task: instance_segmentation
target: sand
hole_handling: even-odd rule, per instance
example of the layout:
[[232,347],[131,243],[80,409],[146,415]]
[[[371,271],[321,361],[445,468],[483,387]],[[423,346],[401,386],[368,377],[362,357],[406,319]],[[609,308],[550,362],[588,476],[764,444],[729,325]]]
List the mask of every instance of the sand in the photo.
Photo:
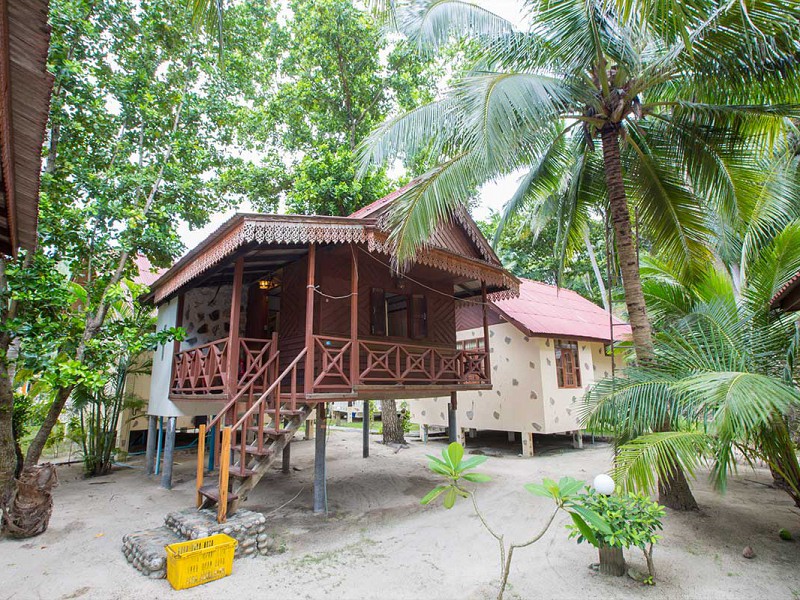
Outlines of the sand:
[[[361,459],[360,431],[331,431],[328,444],[329,517],[311,515],[313,441],[297,441],[292,447],[293,473],[271,472],[252,493],[245,507],[269,513],[272,526],[286,540],[285,554],[236,561],[233,576],[183,592],[174,592],[165,580],[148,580],[127,564],[120,550],[124,533],[160,525],[167,512],[192,505],[194,494],[194,455],[179,453],[174,490],[166,491],[144,476],[140,460],[104,478],[83,480],[79,466],[60,467],[53,517],[48,532],[33,540],[0,542],[0,599],[54,598],[239,598],[383,599],[452,598],[475,600],[495,597],[498,563],[496,542],[482,529],[466,501],[448,511],[439,506],[421,507],[418,501],[437,481],[425,468],[425,452],[440,452],[444,441],[412,442],[410,448],[398,452],[373,442],[369,460]],[[769,472],[742,468],[724,497],[711,491],[702,475],[694,487],[701,511],[689,514],[667,512],[663,541],[656,547],[657,586],[648,588],[628,578],[604,578],[587,567],[596,560],[596,550],[567,539],[563,514],[538,544],[517,552],[507,598],[645,598],[649,599],[800,598],[800,542],[780,541],[777,531],[785,527],[800,540],[800,513],[785,494],[770,487]],[[483,469],[494,481],[482,485],[478,500],[493,525],[518,540],[539,529],[550,509],[547,500],[531,496],[522,489],[523,483],[567,475],[587,480],[609,468],[610,447],[601,444],[574,451],[564,442],[532,459],[519,457],[517,446],[503,443],[504,456],[490,459]],[[639,550],[626,553],[631,565],[645,569]],[[741,550],[750,544],[757,557],[744,559]],[[476,446],[486,442],[480,438],[469,442]]]

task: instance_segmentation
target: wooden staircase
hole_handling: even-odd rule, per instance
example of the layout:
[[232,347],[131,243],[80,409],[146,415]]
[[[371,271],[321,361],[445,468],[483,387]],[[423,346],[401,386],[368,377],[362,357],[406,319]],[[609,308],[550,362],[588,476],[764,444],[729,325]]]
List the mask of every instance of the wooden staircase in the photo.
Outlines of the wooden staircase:
[[[305,401],[303,394],[298,391],[298,366],[305,357],[307,350],[303,349],[283,372],[277,374],[280,352],[274,351],[266,362],[250,377],[222,410],[207,426],[200,425],[197,462],[197,506],[202,509],[217,504],[217,521],[223,523],[228,514],[232,514],[269,469],[275,459],[279,456],[311,413],[315,405]],[[219,448],[219,476],[216,482],[204,484],[205,452],[205,430],[215,426],[221,432]]]

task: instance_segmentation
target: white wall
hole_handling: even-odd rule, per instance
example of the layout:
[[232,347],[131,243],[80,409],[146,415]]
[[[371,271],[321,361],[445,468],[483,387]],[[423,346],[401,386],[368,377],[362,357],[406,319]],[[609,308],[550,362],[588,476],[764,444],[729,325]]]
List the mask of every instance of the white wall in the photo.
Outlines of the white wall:
[[[553,339],[527,337],[509,322],[490,326],[490,346],[493,390],[458,392],[457,420],[459,428],[540,433],[560,433],[577,430],[579,426],[579,405],[587,388],[598,378],[602,378],[606,371],[610,372],[610,359],[604,355],[602,342],[578,341],[582,388],[572,389],[558,389]],[[447,408],[449,396],[409,401],[413,421],[422,425],[447,426]],[[458,340],[482,337],[482,328],[458,332]]]

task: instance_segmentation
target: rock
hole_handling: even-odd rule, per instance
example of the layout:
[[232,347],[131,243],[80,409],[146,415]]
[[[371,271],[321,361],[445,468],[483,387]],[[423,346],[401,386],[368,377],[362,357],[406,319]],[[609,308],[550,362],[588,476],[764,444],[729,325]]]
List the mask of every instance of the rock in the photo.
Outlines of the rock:
[[751,546],[746,546],[743,551],[742,555],[744,558],[751,559],[755,557],[756,555],[754,551]]

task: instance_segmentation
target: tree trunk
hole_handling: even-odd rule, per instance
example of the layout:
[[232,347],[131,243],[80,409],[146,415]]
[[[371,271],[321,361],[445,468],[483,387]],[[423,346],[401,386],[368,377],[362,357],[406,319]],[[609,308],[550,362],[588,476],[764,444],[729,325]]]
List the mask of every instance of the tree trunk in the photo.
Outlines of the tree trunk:
[[623,576],[626,572],[626,565],[622,548],[610,546],[599,546],[599,572],[604,575],[619,576]]
[[72,391],[73,385],[68,387],[58,389],[53,401],[43,422],[36,434],[29,447],[25,459],[25,467],[28,468],[37,465],[48,438],[60,415]]
[[618,126],[606,125],[601,132],[604,166],[611,216],[615,234],[615,239],[629,320],[632,331],[634,349],[639,363],[643,364],[653,360],[653,345],[651,328],[646,312],[646,307],[640,277],[637,250],[633,238],[630,215],[623,180],[618,135]]
[[[626,304],[632,333],[634,349],[639,364],[651,363],[654,359],[654,351],[651,328],[646,312],[646,306],[641,283],[637,250],[634,242],[629,209],[622,177],[619,143],[619,126],[609,124],[602,129],[601,134],[605,174],[618,259],[622,276]],[[664,481],[659,481],[660,502],[677,510],[688,510],[698,508],[682,470],[676,470],[673,476]],[[663,425],[655,429],[662,431],[669,431],[668,418]]]
[[659,480],[659,503],[675,510],[685,511],[698,509],[698,506],[694,498],[685,475],[681,469],[676,469],[672,477],[665,479]]
[[405,444],[404,433],[401,419],[398,414],[395,400],[381,400],[381,417],[383,429],[383,440],[384,444],[394,443],[401,444]]
[[4,511],[13,497],[15,490],[15,477],[17,473],[17,460],[13,427],[13,410],[14,406],[12,385],[9,376],[7,357],[8,344],[6,343],[4,348],[0,348],[0,511]]

